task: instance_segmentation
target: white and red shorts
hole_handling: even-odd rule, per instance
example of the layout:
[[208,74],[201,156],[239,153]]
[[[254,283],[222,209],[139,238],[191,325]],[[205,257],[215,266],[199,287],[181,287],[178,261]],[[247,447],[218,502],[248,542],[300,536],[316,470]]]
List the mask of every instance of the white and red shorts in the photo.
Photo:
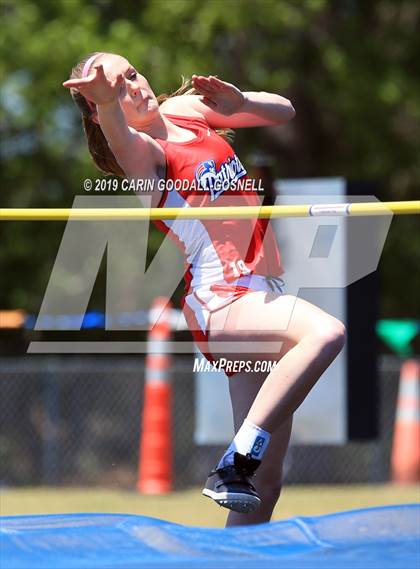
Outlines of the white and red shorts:
[[[252,274],[240,277],[231,283],[215,284],[198,287],[191,291],[184,299],[183,313],[194,340],[202,353],[210,362],[216,361],[209,350],[208,341],[209,332],[208,327],[210,316],[213,313],[225,307],[244,295],[254,291],[276,292],[278,294],[283,294],[284,281],[279,277]],[[226,375],[231,376],[236,372],[226,372]]]

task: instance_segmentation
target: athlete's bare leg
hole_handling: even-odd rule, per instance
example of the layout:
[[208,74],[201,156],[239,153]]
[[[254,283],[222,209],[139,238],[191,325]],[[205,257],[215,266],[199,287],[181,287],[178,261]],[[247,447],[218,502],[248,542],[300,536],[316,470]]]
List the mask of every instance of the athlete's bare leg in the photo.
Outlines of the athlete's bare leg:
[[217,357],[233,358],[233,354],[227,354],[221,346],[229,342],[240,340],[246,343],[248,353],[241,355],[236,354],[235,359],[270,359],[276,357],[275,353],[262,355],[253,350],[254,345],[273,340],[278,343],[277,360],[283,342],[293,345],[270,372],[259,390],[247,416],[248,419],[268,432],[272,433],[289,419],[305,398],[316,382],[342,349],[345,340],[345,330],[343,324],[338,320],[305,300],[289,295],[280,295],[253,290],[228,306],[212,314],[209,325],[209,347],[212,354]]
[[[289,442],[292,422],[291,417],[272,434],[270,444],[264,455],[264,459],[253,480],[261,500],[261,506],[256,512],[244,514],[230,511],[227,519],[226,527],[242,525],[258,524],[270,521],[273,510],[279,498],[282,486],[282,472],[283,462]],[[229,379],[229,387],[232,404],[235,433],[240,428],[260,388],[268,373],[240,372]]]

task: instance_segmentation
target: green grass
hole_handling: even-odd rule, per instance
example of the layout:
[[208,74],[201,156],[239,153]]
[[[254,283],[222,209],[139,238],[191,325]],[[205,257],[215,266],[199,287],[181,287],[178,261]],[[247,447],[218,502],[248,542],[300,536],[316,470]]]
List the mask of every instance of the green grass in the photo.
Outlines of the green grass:
[[[158,518],[181,524],[208,527],[224,527],[227,511],[216,506],[213,501],[202,496],[200,487],[163,496],[146,496],[133,492],[92,488],[40,488],[2,489],[0,496],[0,515],[16,515],[83,512],[101,512],[135,514]],[[420,486],[400,486],[387,484],[383,485],[319,486],[293,486],[285,488],[273,516],[273,520],[285,519],[294,516],[314,516],[346,510],[393,504],[411,503],[420,501]]]

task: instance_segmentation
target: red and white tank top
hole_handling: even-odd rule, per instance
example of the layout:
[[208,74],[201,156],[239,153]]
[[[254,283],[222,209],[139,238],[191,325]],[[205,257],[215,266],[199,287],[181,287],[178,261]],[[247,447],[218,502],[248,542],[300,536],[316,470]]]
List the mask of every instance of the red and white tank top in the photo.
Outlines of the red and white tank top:
[[[228,285],[243,275],[252,274],[280,276],[283,272],[280,255],[272,228],[269,224],[269,219],[250,219],[212,220],[155,220],[155,225],[172,239],[181,249],[185,256],[185,294],[194,288],[209,287],[213,284]],[[230,145],[210,127],[204,119],[199,117],[187,117],[165,114],[174,124],[192,131],[196,136],[193,140],[185,142],[172,142],[156,139],[166,154],[166,185],[157,207],[184,207],[255,206],[261,205],[261,199],[251,182],[246,190],[243,180],[247,178],[247,173]],[[168,190],[174,180],[182,189]],[[235,187],[241,179],[242,188]]]

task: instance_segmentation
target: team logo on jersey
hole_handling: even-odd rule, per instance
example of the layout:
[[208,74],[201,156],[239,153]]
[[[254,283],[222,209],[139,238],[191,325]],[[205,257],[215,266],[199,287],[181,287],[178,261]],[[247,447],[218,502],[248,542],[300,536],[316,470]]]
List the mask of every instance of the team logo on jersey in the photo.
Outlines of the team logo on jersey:
[[205,191],[209,191],[211,195],[211,201],[214,201],[220,194],[233,186],[235,182],[247,174],[247,173],[236,154],[233,158],[229,158],[221,164],[218,171],[214,160],[207,160],[200,163],[195,170],[195,176],[199,187]]

